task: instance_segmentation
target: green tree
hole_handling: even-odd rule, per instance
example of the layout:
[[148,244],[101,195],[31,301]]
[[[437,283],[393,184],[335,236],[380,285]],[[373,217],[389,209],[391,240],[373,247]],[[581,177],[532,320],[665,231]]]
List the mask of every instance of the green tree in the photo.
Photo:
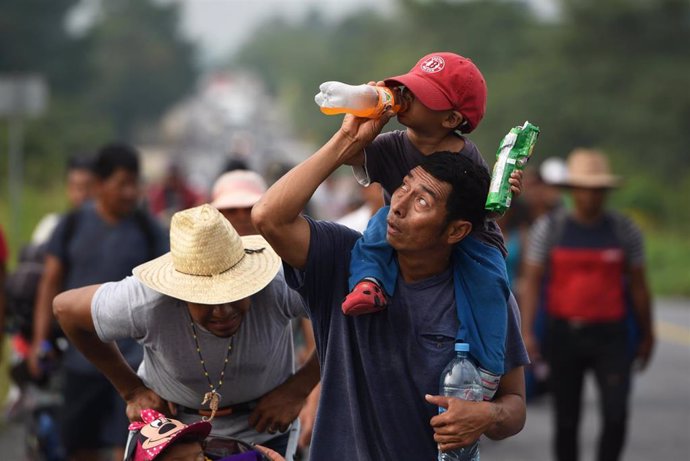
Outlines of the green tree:
[[[27,121],[24,126],[25,188],[20,238],[12,243],[15,255],[19,244],[26,240],[38,217],[47,211],[58,209],[65,159],[72,153],[93,151],[105,142],[117,137],[136,144],[138,128],[157,120],[163,111],[190,91],[196,76],[194,48],[178,35],[178,4],[154,0],[101,2],[102,10],[91,26],[78,34],[67,29],[67,18],[79,2],[75,0],[0,0],[0,73],[41,73],[49,84],[50,100],[47,113],[38,119]],[[7,218],[7,186],[0,189],[0,216]],[[0,121],[0,152],[5,152],[7,144],[7,130],[4,121]],[[1,161],[0,177],[6,178],[7,161]]]
[[690,118],[690,96],[686,81],[690,71],[690,2],[686,0],[614,0],[604,3],[594,0],[560,0],[561,15],[553,21],[540,21],[526,3],[501,1],[399,0],[395,15],[381,17],[371,12],[361,12],[331,24],[313,15],[303,24],[274,23],[261,28],[236,58],[244,65],[252,66],[270,81],[277,98],[285,103],[300,134],[320,143],[338,126],[340,118],[323,116],[312,102],[319,83],[332,79],[355,84],[406,72],[419,57],[431,51],[452,51],[470,57],[482,70],[489,88],[486,116],[471,137],[492,165],[498,142],[510,127],[528,120],[540,126],[542,133],[535,151],[534,164],[550,156],[565,157],[575,146],[599,147],[611,155],[614,165],[633,185],[624,201],[636,204],[650,222],[690,225],[690,210],[658,204],[673,196],[672,185],[685,184],[690,176],[690,163],[686,151],[690,136],[686,126]]
[[[43,183],[56,180],[55,171],[61,171],[65,158],[74,151],[88,151],[115,137],[135,142],[138,127],[156,121],[163,111],[190,91],[196,78],[194,47],[178,36],[178,5],[148,0],[135,2],[125,1],[102,2],[102,10],[92,25],[80,34],[70,33],[66,27],[68,15],[78,2],[74,0],[0,0],[0,73],[39,72],[45,77],[49,85],[50,101],[47,114],[37,120],[27,122],[25,133],[25,156],[29,183]],[[6,146],[5,133],[0,132],[1,145]],[[6,162],[0,162],[0,173],[5,173]]]
[[84,96],[94,110],[103,111],[111,116],[118,136],[133,137],[136,128],[145,122],[154,120],[173,103],[179,100],[191,89],[196,77],[194,62],[195,49],[178,35],[179,10],[177,4],[148,1],[118,1],[102,3],[103,11],[100,19],[90,32],[91,50],[87,58],[89,66],[90,80]]
[[0,72],[7,73],[36,72],[45,75],[51,86],[62,87],[72,80],[66,75],[79,69],[78,61],[79,43],[68,32],[64,26],[66,15],[78,0],[0,0]]

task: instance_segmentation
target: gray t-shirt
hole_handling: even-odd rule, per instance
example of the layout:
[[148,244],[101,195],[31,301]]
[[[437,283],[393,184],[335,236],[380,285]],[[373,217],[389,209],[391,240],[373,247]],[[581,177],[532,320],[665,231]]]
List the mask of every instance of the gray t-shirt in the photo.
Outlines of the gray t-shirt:
[[[453,347],[459,322],[456,311],[452,272],[450,268],[440,274],[415,283],[406,283],[398,276],[395,293],[386,309],[379,313],[354,317],[342,315],[341,302],[348,291],[347,283],[351,249],[360,234],[336,223],[310,221],[311,237],[307,263],[303,271],[286,266],[286,278],[289,284],[300,292],[308,304],[321,366],[322,390],[310,455],[317,460],[337,459],[362,461],[407,459],[418,461],[436,460],[437,448],[429,421],[439,410],[424,400],[425,394],[438,394],[440,374],[454,354]],[[529,362],[520,334],[518,307],[511,296],[506,339],[505,372]]]
[[[137,373],[146,385],[166,400],[191,408],[209,408],[201,405],[202,397],[209,389],[195,346],[186,303],[151,290],[134,277],[129,277],[119,282],[103,284],[95,293],[91,308],[95,329],[100,339],[106,342],[124,338],[135,338],[144,347],[144,358]],[[252,401],[259,398],[285,381],[294,371],[292,330],[290,320],[305,315],[304,305],[299,295],[287,287],[281,271],[268,286],[251,297],[252,304],[233,340],[233,346],[225,372],[223,385],[218,391],[222,396],[221,407]],[[230,339],[217,337],[196,325],[199,345],[212,383],[217,386]],[[262,442],[275,436],[268,434],[259,434],[248,426],[248,413],[240,413],[213,419],[213,435],[229,435],[253,442]],[[177,417],[185,423],[200,420],[199,416],[179,412]]]

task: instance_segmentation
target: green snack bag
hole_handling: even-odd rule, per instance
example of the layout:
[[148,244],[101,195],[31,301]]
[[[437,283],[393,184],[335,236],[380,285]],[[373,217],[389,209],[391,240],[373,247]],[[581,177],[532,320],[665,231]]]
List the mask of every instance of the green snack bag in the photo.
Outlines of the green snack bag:
[[527,121],[521,126],[517,126],[511,129],[501,142],[496,156],[497,160],[494,166],[488,195],[485,206],[486,210],[502,214],[511,206],[512,194],[508,181],[513,171],[523,169],[531,155],[539,133],[539,128]]

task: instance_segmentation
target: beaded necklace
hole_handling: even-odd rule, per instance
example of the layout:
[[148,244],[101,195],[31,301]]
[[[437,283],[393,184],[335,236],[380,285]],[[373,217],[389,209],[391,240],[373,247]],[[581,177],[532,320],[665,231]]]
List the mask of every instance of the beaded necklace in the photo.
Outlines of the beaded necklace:
[[207,371],[198,340],[195,326],[190,314],[190,323],[195,344],[202,368],[210,389],[210,391],[205,393],[201,405],[205,405],[208,401],[211,412],[210,418],[203,417],[202,420],[207,421],[212,421],[219,407],[219,404],[222,397],[218,390],[222,387],[225,372],[233,346],[234,335],[231,337],[229,341],[222,371],[221,371],[217,387],[214,386]]

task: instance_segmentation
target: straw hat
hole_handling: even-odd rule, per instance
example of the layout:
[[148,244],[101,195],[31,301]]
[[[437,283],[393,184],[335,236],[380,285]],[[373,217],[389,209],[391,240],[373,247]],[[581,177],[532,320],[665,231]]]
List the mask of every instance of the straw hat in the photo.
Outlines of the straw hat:
[[281,260],[261,235],[255,235],[240,237],[228,221],[213,206],[205,205],[181,211],[172,216],[170,234],[170,252],[160,257],[140,265],[133,270],[134,276],[153,290],[184,301],[210,305],[227,303],[248,297],[268,285],[278,272]]
[[260,175],[252,171],[246,170],[235,170],[224,174],[217,179],[213,187],[211,205],[218,209],[241,208],[245,208],[253,206],[267,190],[266,183]]
[[621,179],[619,176],[611,174],[607,158],[599,151],[587,149],[575,149],[569,156],[567,160],[567,170],[562,185],[570,187],[593,188],[614,188],[620,185]]

